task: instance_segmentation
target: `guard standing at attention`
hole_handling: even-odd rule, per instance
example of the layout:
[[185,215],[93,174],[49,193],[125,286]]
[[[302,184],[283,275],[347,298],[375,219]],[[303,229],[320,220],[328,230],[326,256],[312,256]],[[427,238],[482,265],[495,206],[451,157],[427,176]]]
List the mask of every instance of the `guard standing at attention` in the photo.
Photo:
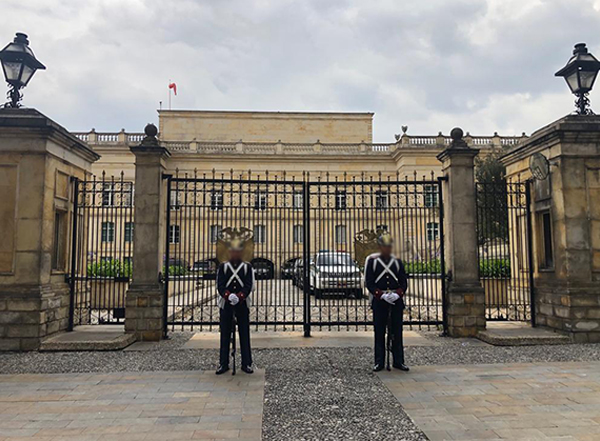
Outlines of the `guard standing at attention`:
[[250,340],[249,309],[251,300],[250,296],[253,290],[255,281],[253,268],[251,264],[242,260],[243,244],[242,240],[235,238],[228,243],[229,260],[221,264],[218,269],[216,278],[217,290],[220,296],[219,302],[220,312],[220,362],[216,374],[221,375],[229,370],[229,353],[231,341],[234,315],[237,320],[242,360],[242,370],[249,374],[253,374]]
[[367,257],[365,264],[365,286],[369,292],[373,311],[375,340],[375,363],[373,371],[377,372],[383,370],[385,366],[386,340],[386,327],[389,326],[392,340],[391,349],[393,356],[393,367],[405,371],[410,371],[405,364],[402,337],[403,327],[404,297],[407,287],[407,277],[403,263],[392,254],[393,240],[388,232],[383,232],[378,238],[379,253],[374,253]]

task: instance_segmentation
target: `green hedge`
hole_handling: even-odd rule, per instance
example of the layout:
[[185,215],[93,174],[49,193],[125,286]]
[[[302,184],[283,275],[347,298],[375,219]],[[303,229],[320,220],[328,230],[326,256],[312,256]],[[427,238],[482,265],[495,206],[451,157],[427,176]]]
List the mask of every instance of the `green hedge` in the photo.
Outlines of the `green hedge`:
[[[480,277],[493,278],[506,278],[511,276],[510,259],[486,259],[479,261],[479,265]],[[435,260],[426,261],[406,262],[405,267],[407,274],[412,275],[424,275],[441,274],[441,267],[439,259],[433,259]]]
[[[186,274],[188,270],[184,267],[179,265],[170,265],[169,267],[169,271],[168,275],[171,276],[181,276]],[[163,267],[163,274],[166,274],[165,269],[165,267]]]
[[93,277],[109,277],[113,278],[120,277],[131,277],[132,271],[132,267],[130,262],[122,262],[117,259],[107,259],[97,262],[89,263],[87,267],[87,275]]
[[419,262],[409,262],[405,263],[405,269],[407,273],[411,275],[420,274],[441,274],[441,265],[439,259],[434,259],[434,260]]
[[484,260],[479,260],[479,269],[480,277],[485,278],[507,278],[511,276],[510,259],[488,259]]

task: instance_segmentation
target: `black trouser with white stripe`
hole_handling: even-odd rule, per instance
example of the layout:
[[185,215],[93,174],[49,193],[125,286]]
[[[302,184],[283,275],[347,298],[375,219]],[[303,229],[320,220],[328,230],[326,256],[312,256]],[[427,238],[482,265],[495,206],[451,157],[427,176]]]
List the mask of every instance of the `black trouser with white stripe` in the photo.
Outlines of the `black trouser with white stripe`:
[[242,366],[251,366],[252,362],[250,341],[249,309],[246,302],[241,302],[234,306],[227,302],[224,307],[220,311],[220,366],[229,366],[230,348],[231,343],[232,323],[234,313],[237,320],[237,326],[239,334],[239,341],[241,350],[242,362]]
[[372,303],[374,323],[375,343],[375,364],[384,365],[386,353],[386,329],[388,325],[389,313],[391,309],[392,321],[393,344],[392,348],[393,362],[395,365],[404,364],[404,353],[402,332],[403,330],[403,317],[404,305],[402,299],[398,299],[393,306],[385,301],[374,298]]

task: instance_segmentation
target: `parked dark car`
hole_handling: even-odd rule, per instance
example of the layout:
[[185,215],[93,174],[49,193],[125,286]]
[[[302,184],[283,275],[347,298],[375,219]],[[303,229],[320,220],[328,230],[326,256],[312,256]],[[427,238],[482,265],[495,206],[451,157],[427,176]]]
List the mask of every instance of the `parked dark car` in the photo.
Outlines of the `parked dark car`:
[[268,259],[264,258],[255,258],[250,261],[255,271],[255,276],[257,280],[266,280],[273,279],[275,274],[274,270],[274,266],[273,262]]
[[213,259],[208,259],[195,262],[191,268],[191,271],[197,274],[202,276],[203,279],[212,280],[216,279],[216,275],[219,264],[219,261],[215,258]]
[[303,269],[303,260],[304,259],[300,258],[294,263],[294,265],[292,273],[292,282],[294,286],[296,286],[300,288],[302,287]]
[[299,261],[299,258],[294,258],[286,260],[282,265],[281,268],[281,278],[284,279],[292,279],[294,278],[294,274],[295,264],[298,259]]

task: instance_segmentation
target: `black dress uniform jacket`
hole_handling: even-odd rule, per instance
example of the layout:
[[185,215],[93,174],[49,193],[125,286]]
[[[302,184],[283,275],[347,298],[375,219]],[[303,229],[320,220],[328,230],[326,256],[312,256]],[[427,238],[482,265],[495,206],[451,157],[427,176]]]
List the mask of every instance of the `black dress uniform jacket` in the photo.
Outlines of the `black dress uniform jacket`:
[[218,267],[217,274],[217,290],[221,298],[219,302],[219,307],[223,308],[227,302],[226,296],[230,293],[237,294],[241,293],[243,298],[247,303],[250,302],[250,295],[254,287],[254,271],[252,267],[248,262],[241,261],[239,262],[224,262]]
[[372,296],[377,297],[377,291],[395,291],[399,289],[405,292],[407,288],[407,277],[403,263],[392,255],[390,259],[386,262],[378,253],[369,256],[366,260],[365,267],[365,283],[366,287]]

